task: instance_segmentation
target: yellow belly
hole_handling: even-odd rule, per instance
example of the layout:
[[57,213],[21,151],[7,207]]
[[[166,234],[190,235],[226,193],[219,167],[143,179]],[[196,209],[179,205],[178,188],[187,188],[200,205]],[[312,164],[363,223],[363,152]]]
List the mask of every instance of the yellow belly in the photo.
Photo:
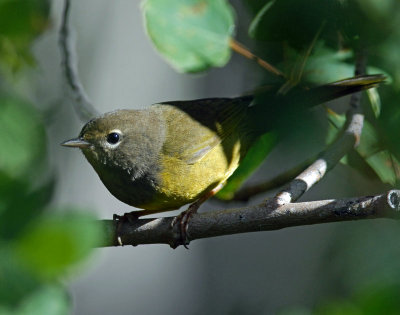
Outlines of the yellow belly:
[[157,188],[157,191],[152,202],[140,206],[140,208],[151,210],[168,210],[177,209],[183,205],[190,203],[196,200],[206,193],[210,191],[220,184],[223,184],[239,165],[240,157],[240,141],[238,140],[232,145],[224,146],[221,144],[215,147],[199,161],[193,164],[189,164],[175,157],[167,156],[162,156],[162,170],[160,174],[160,183]]

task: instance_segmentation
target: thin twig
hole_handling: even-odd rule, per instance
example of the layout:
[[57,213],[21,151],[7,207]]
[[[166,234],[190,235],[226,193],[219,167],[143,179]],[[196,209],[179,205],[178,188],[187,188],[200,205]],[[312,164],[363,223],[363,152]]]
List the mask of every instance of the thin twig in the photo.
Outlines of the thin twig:
[[[187,232],[188,237],[193,240],[218,236],[250,232],[276,230],[288,227],[342,221],[382,218],[400,219],[400,190],[392,190],[384,194],[380,195],[337,200],[329,200],[298,203],[291,203],[272,208],[264,203],[256,206],[199,213],[192,216]],[[116,235],[121,239],[123,245],[158,244],[169,244],[173,249],[182,244],[179,231],[179,225],[171,225],[175,217],[166,217],[162,218],[141,219],[131,222],[127,220],[121,222],[109,220],[100,221],[104,229],[105,238],[101,246],[119,246]]]
[[68,85],[70,88],[73,100],[73,104],[76,112],[82,121],[87,121],[93,117],[97,116],[97,112],[93,106],[84,90],[83,86],[80,81],[77,69],[77,65],[74,59],[74,51],[73,46],[71,43],[69,25],[70,0],[65,0],[61,24],[59,32],[59,44],[62,62],[62,68],[64,72],[64,76]]
[[244,187],[235,193],[232,199],[234,201],[248,201],[252,197],[258,194],[270,191],[283,185],[287,183],[294,178],[306,167],[316,159],[314,158],[308,159],[288,170],[282,173],[281,173],[269,180],[261,183],[249,186]]
[[285,74],[269,63],[259,57],[255,55],[244,46],[232,38],[231,38],[229,43],[232,50],[238,53],[251,60],[253,60],[262,67],[275,75],[285,78]]
[[[364,117],[360,112],[361,92],[353,93],[350,100],[350,107],[346,114],[346,122],[342,130],[335,141],[324,151],[319,156],[316,161],[307,168],[292,181],[280,192],[273,198],[267,201],[271,204],[281,205],[293,202],[297,200],[316,183],[323,178],[323,176],[339,162],[341,158],[358,145],[360,139],[363,126]],[[361,51],[357,57],[355,75],[365,74],[366,64],[366,55],[365,51]]]

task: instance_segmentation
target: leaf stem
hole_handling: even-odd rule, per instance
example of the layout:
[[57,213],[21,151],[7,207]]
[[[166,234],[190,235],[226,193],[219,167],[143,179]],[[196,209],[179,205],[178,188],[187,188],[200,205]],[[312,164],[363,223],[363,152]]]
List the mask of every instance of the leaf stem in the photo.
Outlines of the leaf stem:
[[229,43],[232,50],[241,55],[251,60],[253,60],[263,68],[277,76],[285,78],[285,74],[269,63],[254,54],[247,48],[243,45],[235,40],[235,39],[231,38]]

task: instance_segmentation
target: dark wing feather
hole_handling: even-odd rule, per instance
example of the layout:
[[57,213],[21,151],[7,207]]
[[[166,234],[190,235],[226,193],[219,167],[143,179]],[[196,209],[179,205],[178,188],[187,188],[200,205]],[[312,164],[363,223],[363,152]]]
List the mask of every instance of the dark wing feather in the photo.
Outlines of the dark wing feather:
[[251,96],[235,98],[218,98],[204,99],[189,101],[181,101],[169,102],[155,105],[163,111],[167,127],[166,140],[163,149],[163,153],[169,156],[177,158],[184,161],[189,164],[193,164],[199,161],[216,146],[221,143],[234,132],[238,132],[238,130],[243,124],[248,107],[252,100]]

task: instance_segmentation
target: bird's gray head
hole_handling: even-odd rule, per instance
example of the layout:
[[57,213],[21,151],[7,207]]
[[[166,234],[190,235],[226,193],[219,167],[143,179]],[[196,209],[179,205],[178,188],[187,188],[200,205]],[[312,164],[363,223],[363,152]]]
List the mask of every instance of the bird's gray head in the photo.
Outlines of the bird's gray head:
[[64,142],[63,146],[80,148],[88,160],[99,174],[100,168],[118,168],[126,170],[137,168],[142,170],[148,167],[150,161],[156,157],[162,145],[163,138],[163,124],[158,117],[147,110],[118,110],[103,115],[90,121],[84,125],[78,137]]

